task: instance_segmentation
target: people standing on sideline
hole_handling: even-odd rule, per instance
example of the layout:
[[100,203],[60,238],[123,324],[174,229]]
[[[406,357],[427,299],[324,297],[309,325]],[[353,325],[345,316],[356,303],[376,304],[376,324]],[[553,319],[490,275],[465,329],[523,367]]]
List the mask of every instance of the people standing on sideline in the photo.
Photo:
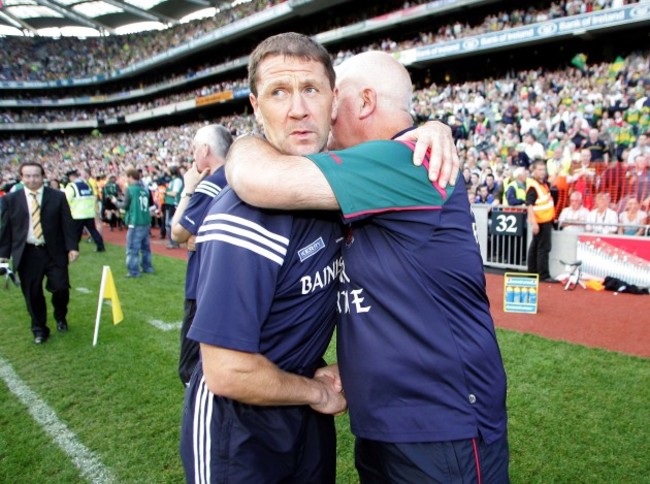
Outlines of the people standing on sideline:
[[24,188],[0,198],[0,261],[6,262],[11,257],[20,278],[21,287],[31,319],[31,326],[35,344],[47,342],[50,332],[47,322],[47,309],[43,288],[43,279],[47,278],[46,289],[52,293],[52,303],[54,310],[54,317],[59,333],[68,331],[67,313],[70,287],[68,269],[68,264],[78,258],[78,239],[68,203],[65,196],[61,191],[44,186],[44,169],[39,163],[27,162],[21,165],[19,170]]
[[555,209],[549,186],[546,182],[546,165],[544,161],[538,160],[531,165],[531,176],[527,181],[526,202],[528,214],[528,220],[533,235],[528,252],[528,272],[539,274],[540,281],[552,283],[557,281],[551,277],[549,270],[549,256],[552,246],[552,234]]
[[124,199],[121,203],[117,198],[112,197],[113,205],[125,210],[125,223],[128,227],[127,234],[126,255],[127,277],[136,278],[141,276],[141,271],[145,273],[154,273],[150,244],[151,210],[153,203],[150,191],[144,187],[140,180],[142,175],[136,168],[129,168],[125,172],[128,184]]
[[223,168],[226,154],[232,142],[232,134],[222,125],[213,124],[199,128],[192,142],[193,164],[184,176],[184,187],[179,203],[172,221],[171,236],[176,243],[187,243],[188,261],[185,289],[184,316],[181,329],[180,340],[179,375],[183,384],[187,386],[195,366],[199,360],[199,343],[186,337],[196,312],[196,288],[199,270],[195,250],[195,240],[197,232],[203,221],[212,202],[226,185],[225,172]]
[[123,194],[121,189],[117,183],[115,175],[110,175],[106,184],[102,188],[102,211],[103,219],[109,223],[110,231],[112,231],[117,227],[122,231],[122,221],[118,207],[115,205],[113,200],[122,198]]
[[[410,129],[411,83],[407,70],[390,55],[380,52],[366,52],[345,60],[337,69],[338,100],[329,146],[336,150],[304,157],[282,156],[263,140],[249,137],[234,142],[226,165],[228,180],[248,203],[278,209],[340,209],[348,225],[342,251],[344,264],[338,296],[339,320],[337,341],[340,375],[350,411],[351,428],[356,437],[355,460],[361,482],[448,482],[452,479],[449,463],[453,462],[453,481],[508,483],[508,457],[505,373],[490,312],[481,258],[473,227],[474,221],[462,182],[446,188],[430,181],[425,170],[411,166],[412,148],[411,142],[373,141],[342,150],[359,142],[393,138]],[[334,367],[316,372],[337,378]]]
[[84,172],[80,173],[77,169],[67,172],[69,182],[65,189],[65,194],[70,207],[76,230],[78,240],[81,240],[84,228],[87,229],[96,245],[96,252],[104,252],[105,250],[103,238],[96,228],[97,198],[90,185],[87,183]]
[[177,166],[171,166],[169,169],[170,177],[171,179],[167,185],[164,197],[164,205],[163,205],[165,221],[165,233],[169,235],[169,243],[167,248],[171,249],[175,248],[179,248],[179,244],[173,240],[171,232],[172,221],[180,199],[183,188],[183,179],[180,175],[180,168]]

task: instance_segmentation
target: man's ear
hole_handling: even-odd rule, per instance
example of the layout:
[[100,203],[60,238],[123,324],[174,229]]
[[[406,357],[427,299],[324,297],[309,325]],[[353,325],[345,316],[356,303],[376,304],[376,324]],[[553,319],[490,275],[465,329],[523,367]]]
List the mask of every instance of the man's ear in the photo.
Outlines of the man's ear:
[[336,120],[338,112],[339,98],[339,90],[336,86],[333,92],[332,108],[331,117],[331,123],[333,124]]
[[374,89],[368,88],[364,88],[360,94],[361,102],[359,110],[359,119],[364,119],[371,115],[375,111],[377,107],[377,94]]
[[249,100],[253,108],[255,117],[257,122],[260,126],[263,126],[263,118],[261,113],[259,109],[259,105],[254,94],[250,93],[249,96]]

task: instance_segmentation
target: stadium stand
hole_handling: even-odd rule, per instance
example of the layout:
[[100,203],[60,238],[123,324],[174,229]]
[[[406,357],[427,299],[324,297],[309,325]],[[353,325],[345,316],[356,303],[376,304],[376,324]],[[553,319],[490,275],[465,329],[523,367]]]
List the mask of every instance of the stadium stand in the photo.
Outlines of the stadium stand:
[[[16,165],[27,158],[42,161],[53,179],[63,180],[63,174],[72,167],[84,166],[96,175],[120,174],[127,164],[142,168],[154,189],[168,165],[188,163],[191,133],[207,121],[221,121],[235,134],[256,130],[247,105],[246,55],[261,38],[281,31],[294,30],[313,35],[331,51],[336,63],[366,48],[392,52],[410,69],[418,90],[414,93],[414,118],[419,121],[439,118],[451,126],[466,167],[468,187],[474,190],[491,172],[497,181],[492,194],[499,202],[514,166],[527,166],[535,157],[545,158],[553,180],[557,216],[566,205],[571,191],[580,190],[587,200],[599,192],[607,192],[620,214],[631,197],[638,199],[642,211],[647,212],[650,199],[647,135],[650,124],[650,55],[646,50],[650,9],[646,2],[617,0],[515,1],[448,0],[404,2],[297,1],[279,2],[257,0],[223,9],[212,17],[147,33],[84,39],[50,39],[38,37],[0,37],[0,123],[2,184],[7,191],[15,179]],[[580,176],[580,151],[590,149],[593,161],[584,168],[593,172],[591,177]],[[596,141],[590,141],[589,130],[596,130]]]

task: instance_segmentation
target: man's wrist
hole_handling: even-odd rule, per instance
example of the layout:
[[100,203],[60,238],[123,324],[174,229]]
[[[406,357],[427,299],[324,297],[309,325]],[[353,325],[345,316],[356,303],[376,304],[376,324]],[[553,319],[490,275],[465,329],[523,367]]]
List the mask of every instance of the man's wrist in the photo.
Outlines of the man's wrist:
[[184,192],[181,194],[181,198],[183,198],[187,197],[187,198],[191,197],[194,193],[195,192]]

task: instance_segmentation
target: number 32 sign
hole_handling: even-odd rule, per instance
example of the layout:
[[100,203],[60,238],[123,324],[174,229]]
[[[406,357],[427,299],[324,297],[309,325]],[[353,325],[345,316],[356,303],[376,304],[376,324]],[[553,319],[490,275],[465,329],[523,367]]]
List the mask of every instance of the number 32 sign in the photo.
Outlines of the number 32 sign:
[[501,235],[522,236],[525,232],[527,214],[524,212],[511,212],[495,211],[493,210],[490,215],[490,234],[495,235]]

